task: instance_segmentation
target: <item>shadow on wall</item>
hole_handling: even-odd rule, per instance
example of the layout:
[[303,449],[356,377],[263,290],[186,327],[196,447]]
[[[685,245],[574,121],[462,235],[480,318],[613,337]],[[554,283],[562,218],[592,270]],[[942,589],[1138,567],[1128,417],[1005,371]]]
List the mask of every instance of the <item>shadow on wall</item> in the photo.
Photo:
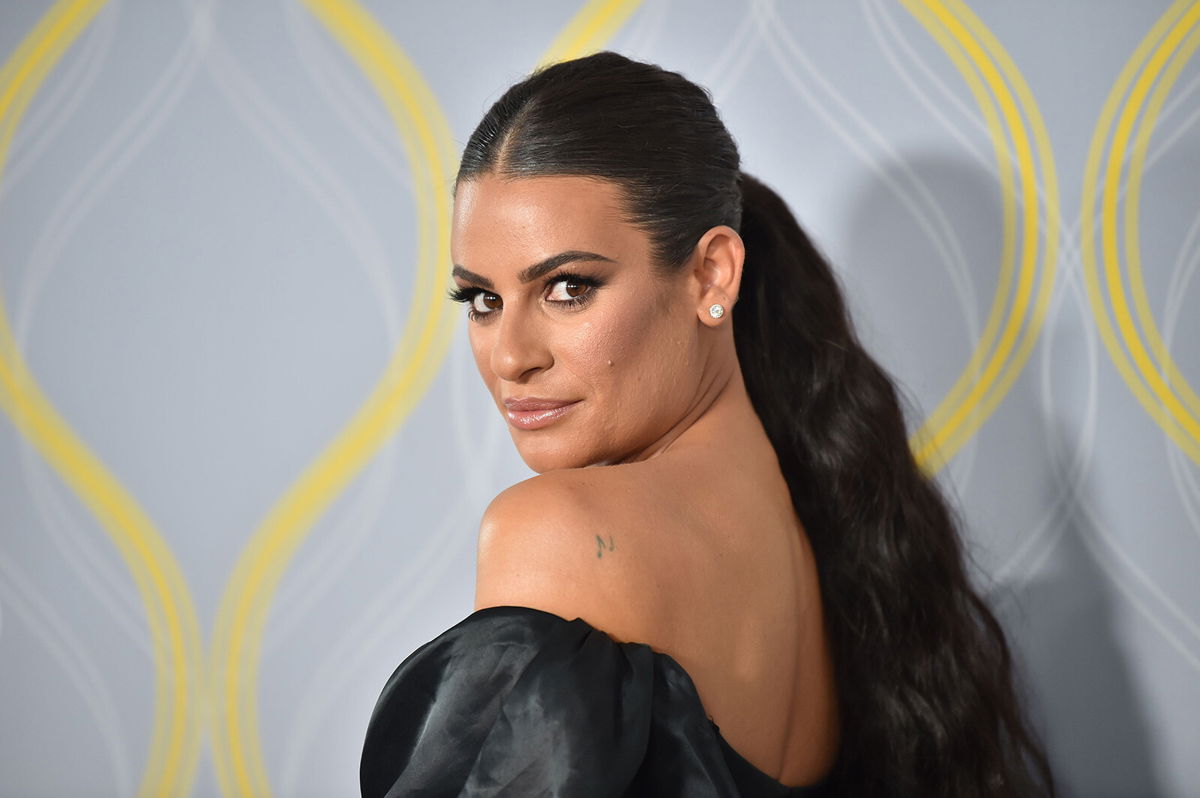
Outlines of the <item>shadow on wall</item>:
[[968,161],[939,154],[906,153],[903,162],[879,165],[850,195],[850,204],[844,210],[843,240],[831,242],[863,343],[890,373],[902,377],[902,389],[923,405],[923,413],[908,420],[916,423],[934,408],[957,378],[983,328],[997,278],[996,265],[1002,244],[1002,212],[995,180]]
[[[1052,547],[1049,562],[1034,579],[1000,586],[988,597],[1010,636],[1029,715],[1043,737],[1063,798],[1137,798],[1161,795],[1150,727],[1115,622],[1116,589],[1096,564],[1084,538],[1092,533],[1079,506],[1090,499],[1086,476],[1072,489],[1067,462],[1052,462],[1045,438],[1053,435],[1066,461],[1079,446],[1063,419],[1046,418],[1039,404],[1035,356],[975,443],[1002,438],[1005,445],[962,449],[954,466],[973,482],[1001,479],[1004,484],[980,484],[972,490],[974,507],[995,529],[1012,531],[1012,540],[982,540],[983,530],[966,530],[969,544],[1011,551],[1028,533],[1021,533],[1061,502],[1040,545]],[[995,178],[965,159],[917,153],[873,173],[853,194],[844,241],[830,241],[864,345],[892,375],[905,375],[899,386],[909,407],[910,432],[953,384],[983,326],[997,280],[997,257],[1002,245],[1002,212]],[[1080,331],[1059,327],[1055,346],[1082,353],[1084,347]],[[938,480],[953,504],[963,507],[945,470]]]
[[[1080,507],[1091,499],[1086,473],[1066,503],[1067,507],[1048,564],[1035,579],[1010,587],[1015,604],[1002,618],[1013,637],[1015,650],[1029,684],[1030,710],[1042,731],[1064,796],[1068,798],[1163,796],[1153,749],[1153,734],[1116,625],[1115,608],[1119,601],[1115,587],[1096,562],[1085,540],[1094,533]],[[1060,420],[1047,432],[1060,437],[1059,451],[1071,453],[1078,442],[1070,439],[1069,426]],[[1048,484],[1046,490],[1072,490],[1061,481]]]

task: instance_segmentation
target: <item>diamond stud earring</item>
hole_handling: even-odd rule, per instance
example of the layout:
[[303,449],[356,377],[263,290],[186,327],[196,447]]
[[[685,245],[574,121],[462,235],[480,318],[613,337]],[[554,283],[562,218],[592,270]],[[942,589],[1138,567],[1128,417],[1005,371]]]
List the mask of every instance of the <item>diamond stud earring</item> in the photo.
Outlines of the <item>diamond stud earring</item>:
[[708,310],[711,317],[715,319],[719,319],[724,316],[725,311],[724,307],[719,304],[712,304]]

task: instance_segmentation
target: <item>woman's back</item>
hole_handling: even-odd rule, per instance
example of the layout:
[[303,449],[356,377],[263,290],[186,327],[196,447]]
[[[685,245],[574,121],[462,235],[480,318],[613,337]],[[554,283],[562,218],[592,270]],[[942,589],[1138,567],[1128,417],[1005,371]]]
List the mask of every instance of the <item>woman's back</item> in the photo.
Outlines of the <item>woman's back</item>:
[[[814,783],[826,774],[836,755],[837,733],[835,687],[824,634],[819,586],[812,553],[777,467],[774,479],[743,463],[705,461],[699,466],[667,456],[629,469],[639,474],[644,490],[637,501],[644,512],[645,545],[666,581],[672,623],[660,629],[662,645],[655,638],[645,642],[672,655],[692,676],[704,706],[728,743],[763,772],[788,785]],[[703,486],[723,485],[719,494]],[[654,497],[671,496],[669,503]]]
[[[816,567],[773,450],[760,425],[731,395],[719,401],[667,449],[644,461],[603,467],[552,471],[515,486],[493,503],[482,527],[478,607],[519,603],[583,619],[620,641],[644,642],[676,659],[692,677],[704,707],[728,744],[762,772],[787,785],[813,784],[826,774],[836,757],[838,728],[833,674],[825,637]],[[730,393],[741,389],[740,377]],[[586,545],[588,557],[577,556]]]

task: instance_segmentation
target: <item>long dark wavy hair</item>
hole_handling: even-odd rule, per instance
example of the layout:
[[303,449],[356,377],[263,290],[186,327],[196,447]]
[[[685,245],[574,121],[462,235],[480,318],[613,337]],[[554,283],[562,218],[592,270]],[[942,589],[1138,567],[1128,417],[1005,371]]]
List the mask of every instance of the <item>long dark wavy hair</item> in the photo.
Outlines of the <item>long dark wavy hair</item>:
[[857,796],[1054,796],[1049,762],[1019,700],[1010,648],[1001,625],[969,580],[956,516],[939,490],[913,459],[896,386],[858,341],[837,278],[781,198],[763,183],[741,171],[738,149],[705,90],[677,73],[608,51],[542,68],[507,90],[487,112],[465,146],[456,183],[492,172],[506,177],[572,175],[605,178],[619,185],[628,219],[651,237],[656,268],[666,274],[684,266],[704,231],[722,223],[740,231],[747,254],[733,321],[736,351],[751,400],[767,431],[814,551],[833,656],[841,718],[840,751],[829,780],[836,793]]

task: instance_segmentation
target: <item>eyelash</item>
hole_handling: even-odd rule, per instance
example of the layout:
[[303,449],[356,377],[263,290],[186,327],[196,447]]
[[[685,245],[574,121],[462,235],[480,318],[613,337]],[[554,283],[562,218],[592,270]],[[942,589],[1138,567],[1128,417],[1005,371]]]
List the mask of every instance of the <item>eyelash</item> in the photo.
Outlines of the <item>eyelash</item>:
[[[560,272],[546,280],[543,286],[544,290],[559,282],[568,282],[587,287],[589,290],[579,296],[566,300],[550,300],[553,304],[569,307],[573,309],[581,307],[593,300],[596,290],[604,284],[597,279],[576,274]],[[497,295],[474,286],[456,287],[448,292],[448,296],[453,301],[466,304],[468,308],[467,316],[470,320],[479,322],[502,308],[483,313],[476,311],[473,306],[474,299],[481,294]]]

